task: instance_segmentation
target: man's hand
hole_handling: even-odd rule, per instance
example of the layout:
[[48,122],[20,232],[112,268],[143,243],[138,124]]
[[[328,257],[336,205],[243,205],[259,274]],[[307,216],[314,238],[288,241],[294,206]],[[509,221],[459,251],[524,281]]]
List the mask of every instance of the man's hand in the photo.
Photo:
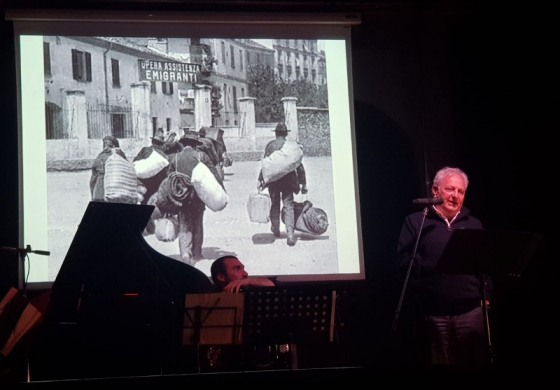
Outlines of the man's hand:
[[308,193],[308,189],[306,185],[302,185],[301,188],[301,192],[302,194],[306,194]]
[[270,279],[266,277],[250,277],[242,279],[235,280],[228,283],[224,288],[224,292],[231,293],[236,293],[240,292],[240,289],[247,286],[268,287],[273,287],[275,286],[274,282]]
[[247,279],[241,279],[239,280],[235,280],[230,282],[224,287],[223,291],[227,293],[238,293],[242,287],[248,285],[248,283]]

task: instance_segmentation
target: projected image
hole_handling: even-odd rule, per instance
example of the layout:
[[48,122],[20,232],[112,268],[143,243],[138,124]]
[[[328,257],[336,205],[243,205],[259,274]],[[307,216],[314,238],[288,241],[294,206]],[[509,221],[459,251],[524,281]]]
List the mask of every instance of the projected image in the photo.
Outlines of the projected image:
[[[363,271],[349,84],[348,43],[345,39],[284,39],[174,38],[25,35],[19,36],[23,205],[23,243],[51,252],[48,258],[30,254],[28,282],[54,281],[90,200],[154,205],[154,213],[145,230],[139,234],[153,249],[173,259],[192,265],[208,275],[212,260],[229,253],[238,256],[251,275],[285,276],[287,280],[363,279]],[[294,222],[282,205],[294,196]],[[270,146],[286,138],[281,147]]]

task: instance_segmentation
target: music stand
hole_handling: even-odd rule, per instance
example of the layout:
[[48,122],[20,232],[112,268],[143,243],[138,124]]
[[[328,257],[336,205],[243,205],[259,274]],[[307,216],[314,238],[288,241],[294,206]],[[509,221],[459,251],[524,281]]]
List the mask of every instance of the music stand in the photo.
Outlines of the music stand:
[[201,350],[202,345],[207,346],[204,362],[204,369],[218,369],[224,360],[221,356],[228,346],[240,345],[243,341],[242,336],[244,301],[244,294],[218,293],[207,293],[205,294],[187,294],[185,300],[185,306],[183,332],[183,346],[195,345],[196,349],[196,361],[198,373],[202,371]]
[[495,277],[502,276],[520,277],[537,249],[543,236],[539,234],[523,231],[464,229],[453,230],[449,240],[437,264],[437,270],[442,273],[455,274],[472,274],[480,277],[484,321],[490,356],[490,362],[493,363],[494,355],[489,323],[487,299],[484,284],[485,276]]
[[210,293],[206,294],[187,294],[185,302],[185,319],[183,333],[183,345],[196,344],[241,344],[242,340],[242,334],[241,329],[243,322],[243,312],[244,298],[243,294],[215,293]]
[[284,286],[280,287],[247,289],[244,293],[245,299],[243,330],[244,343],[253,347],[255,363],[258,367],[272,367],[297,369],[299,364],[298,345],[326,345],[335,341],[335,332],[337,293],[331,286],[308,285],[310,286]]
[[251,343],[274,344],[306,342],[325,343],[334,341],[334,331],[336,307],[336,291],[329,287],[322,289],[316,286],[307,289],[302,286],[298,288],[270,288],[250,289],[245,292],[244,340]]

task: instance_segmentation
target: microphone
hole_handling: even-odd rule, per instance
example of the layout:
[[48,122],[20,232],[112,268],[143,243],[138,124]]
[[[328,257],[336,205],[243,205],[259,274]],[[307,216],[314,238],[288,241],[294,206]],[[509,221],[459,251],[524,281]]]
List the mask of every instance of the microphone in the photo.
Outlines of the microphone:
[[30,251],[29,253],[33,253],[39,255],[43,255],[48,256],[50,255],[50,251],[36,250],[32,250],[34,251]]
[[431,198],[421,198],[413,199],[412,203],[417,205],[426,206],[435,205],[439,205],[443,203],[443,199],[437,197],[433,197]]
[[36,250],[32,250],[30,245],[27,245],[26,249],[24,250],[28,253],[32,253],[40,255],[44,255],[48,256],[50,255],[50,251]]
[[26,248],[8,247],[0,247],[0,251],[3,251],[13,253],[21,254],[25,255],[29,253],[34,253],[40,255],[44,255],[48,256],[50,255],[50,251],[37,250],[32,250],[30,245],[26,245],[28,246]]

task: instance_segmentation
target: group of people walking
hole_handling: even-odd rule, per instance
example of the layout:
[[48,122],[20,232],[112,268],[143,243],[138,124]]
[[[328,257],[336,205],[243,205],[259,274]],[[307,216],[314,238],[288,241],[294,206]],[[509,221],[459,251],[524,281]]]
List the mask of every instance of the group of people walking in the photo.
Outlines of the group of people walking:
[[[160,218],[172,218],[177,224],[177,236],[181,261],[193,266],[201,258],[204,234],[204,212],[208,206],[216,212],[215,206],[219,210],[227,205],[227,197],[224,182],[224,167],[233,164],[227,155],[227,149],[223,143],[207,136],[211,129],[203,126],[197,131],[187,131],[179,138],[174,132],[165,137],[163,131],[159,130],[151,139],[151,145],[143,147],[132,160],[131,164],[138,164],[153,160],[146,174],[140,175],[137,168],[137,200],[129,202],[156,206],[151,219],[146,227],[145,234],[153,234],[155,229],[154,221]],[[260,171],[257,185],[259,192],[268,187],[271,203],[270,216],[272,233],[276,238],[280,237],[281,208],[287,236],[287,244],[293,246],[296,242],[294,231],[294,194],[307,192],[305,172],[303,165],[300,161],[293,170],[284,172],[273,180],[264,180]],[[110,155],[117,153],[122,159],[127,160],[126,156],[119,146],[119,142],[114,136],[106,136],[103,140],[103,149],[93,162],[90,182],[91,200],[96,201],[108,201],[103,194],[106,163]],[[267,144],[263,158],[269,157],[273,153],[282,149],[289,131],[284,123],[279,123],[274,130],[276,138]],[[201,170],[199,164],[204,164],[204,170]],[[208,171],[212,174],[203,174]]]

